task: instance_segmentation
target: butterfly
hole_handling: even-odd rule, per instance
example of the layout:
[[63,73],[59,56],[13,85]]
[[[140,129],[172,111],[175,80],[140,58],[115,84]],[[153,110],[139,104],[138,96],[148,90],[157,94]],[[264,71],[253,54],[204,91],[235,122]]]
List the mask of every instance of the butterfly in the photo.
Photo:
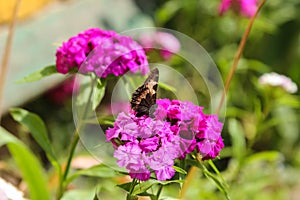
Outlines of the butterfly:
[[140,117],[144,115],[149,116],[149,113],[152,106],[156,104],[156,96],[158,84],[159,74],[157,67],[150,72],[150,74],[142,85],[136,89],[132,96],[131,102],[130,102],[132,110],[136,111],[136,117]]

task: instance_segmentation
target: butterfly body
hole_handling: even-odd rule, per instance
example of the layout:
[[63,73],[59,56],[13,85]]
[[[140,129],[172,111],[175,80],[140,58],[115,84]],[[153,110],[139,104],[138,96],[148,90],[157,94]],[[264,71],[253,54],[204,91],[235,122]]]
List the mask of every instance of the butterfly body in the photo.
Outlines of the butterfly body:
[[135,112],[136,110],[136,116],[139,117],[145,115],[149,116],[149,113],[152,106],[156,104],[157,84],[158,84],[159,72],[157,68],[154,68],[150,73],[150,74],[146,80],[145,80],[144,84],[139,87],[132,95],[131,103],[131,107]]

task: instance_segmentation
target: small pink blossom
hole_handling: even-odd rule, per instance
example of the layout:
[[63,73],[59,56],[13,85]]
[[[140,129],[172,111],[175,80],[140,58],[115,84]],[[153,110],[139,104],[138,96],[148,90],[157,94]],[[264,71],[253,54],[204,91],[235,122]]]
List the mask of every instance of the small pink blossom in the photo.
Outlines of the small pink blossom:
[[257,0],[222,0],[222,1],[219,6],[219,10],[218,11],[220,15],[222,15],[226,12],[231,8],[232,8],[234,12],[242,15],[246,17],[252,17],[255,13],[257,9]]
[[119,102],[115,102],[111,103],[111,105],[106,107],[105,110],[106,113],[110,115],[114,115],[122,112],[128,113],[130,109],[130,103],[127,101],[117,101]]
[[154,32],[156,33],[151,33],[143,34],[140,38],[141,45],[148,51],[150,51],[153,49],[159,49],[160,51],[160,55],[161,55],[163,59],[167,60],[171,58],[175,53],[179,52],[181,45],[178,39],[173,35],[169,33],[165,32]]
[[60,84],[54,88],[49,90],[47,93],[47,97],[52,101],[57,104],[62,104],[68,99],[72,96],[73,93],[77,93],[79,89],[79,85],[75,80],[75,76],[72,77],[64,81]]

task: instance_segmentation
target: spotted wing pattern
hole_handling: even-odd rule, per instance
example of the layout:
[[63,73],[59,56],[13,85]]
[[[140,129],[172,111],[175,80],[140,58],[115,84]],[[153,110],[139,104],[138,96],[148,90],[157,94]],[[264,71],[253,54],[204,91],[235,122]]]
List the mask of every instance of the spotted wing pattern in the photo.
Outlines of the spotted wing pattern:
[[149,113],[152,106],[156,104],[157,84],[158,84],[159,72],[157,68],[156,68],[151,71],[149,77],[145,80],[144,84],[139,87],[132,95],[131,103],[131,107],[135,112],[136,110],[136,116],[139,117],[145,115],[149,116]]

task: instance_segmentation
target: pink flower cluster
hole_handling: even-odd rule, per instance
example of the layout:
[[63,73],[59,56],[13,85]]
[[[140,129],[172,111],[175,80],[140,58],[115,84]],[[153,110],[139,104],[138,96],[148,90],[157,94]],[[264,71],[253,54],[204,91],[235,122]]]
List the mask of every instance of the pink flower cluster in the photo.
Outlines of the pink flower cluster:
[[113,142],[116,149],[113,156],[117,158],[118,166],[125,167],[129,172],[131,177],[141,180],[148,180],[150,177],[151,171],[154,171],[158,180],[163,180],[170,179],[175,174],[175,170],[171,167],[174,165],[174,161],[178,156],[179,140],[179,136],[174,135],[169,122],[157,120],[145,116],[137,117],[132,113],[130,114],[120,113],[115,122],[114,127],[107,130],[106,133],[107,140]]
[[106,132],[107,141],[111,141],[115,149],[114,156],[117,160],[118,165],[127,169],[131,177],[144,181],[150,178],[151,172],[155,173],[157,180],[166,180],[172,178],[176,172],[173,167],[175,159],[179,158],[183,158],[189,153],[195,151],[200,153],[204,159],[211,159],[216,157],[224,146],[221,135],[222,125],[215,115],[206,115],[202,112],[202,108],[189,102],[182,102],[177,100],[159,99],[157,102],[157,107],[154,113],[154,118],[146,116],[137,117],[132,110],[130,114],[120,113],[115,121],[113,128],[109,128]]
[[50,89],[47,93],[47,97],[52,101],[57,104],[62,104],[68,99],[72,96],[73,93],[77,93],[79,89],[79,85],[75,80],[75,76],[72,76],[64,81],[60,84],[54,88]]
[[142,47],[130,37],[118,35],[116,32],[107,30],[102,30],[98,28],[92,28],[82,32],[75,36],[71,37],[68,41],[63,43],[62,46],[57,49],[56,56],[56,66],[58,72],[65,74],[71,71],[78,71],[82,73],[94,72],[99,78],[104,78],[111,74],[117,76],[122,75],[128,71],[135,73],[140,70],[142,74],[146,74],[149,71],[147,58]]
[[154,32],[156,33],[152,33],[142,34],[140,38],[140,42],[142,46],[147,50],[145,51],[150,51],[154,49],[158,49],[160,50],[160,54],[164,60],[166,60],[170,59],[173,55],[174,54],[180,51],[181,45],[178,39],[173,35],[169,33],[165,32]]
[[233,11],[246,17],[252,17],[255,13],[257,9],[257,0],[222,0],[222,1],[219,7],[219,12],[221,15],[223,14],[231,8],[233,9]]
[[222,123],[218,121],[218,117],[215,115],[207,115],[202,112],[203,108],[195,105],[190,102],[186,101],[182,102],[178,100],[160,99],[156,101],[157,105],[157,108],[155,112],[156,118],[160,120],[170,121],[175,134],[179,134],[181,139],[181,146],[184,148],[181,148],[181,158],[185,157],[186,154],[190,153],[195,150],[201,154],[203,160],[212,159],[219,155],[220,150],[224,147],[224,144],[221,135]]

